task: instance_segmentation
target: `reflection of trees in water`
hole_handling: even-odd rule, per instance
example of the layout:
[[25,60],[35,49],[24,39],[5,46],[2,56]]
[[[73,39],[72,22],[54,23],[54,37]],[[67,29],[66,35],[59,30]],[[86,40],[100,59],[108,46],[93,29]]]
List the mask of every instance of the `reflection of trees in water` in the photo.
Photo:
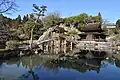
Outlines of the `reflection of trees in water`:
[[34,74],[36,73],[32,70],[29,70],[27,74],[24,74],[18,78],[21,80],[26,80],[27,79],[28,80],[30,78],[31,79],[32,77],[32,80],[40,80],[40,79],[37,74]]
[[[107,59],[107,60],[100,59],[94,58],[96,59],[91,59],[84,57],[81,56],[87,55],[85,54],[89,52],[87,51],[82,51],[80,52],[75,54],[81,54],[79,58],[78,59],[74,58],[76,59],[72,58],[73,59],[69,58],[65,59],[67,60],[63,60],[57,59],[58,60],[53,60],[50,58],[41,57],[42,55],[40,56],[36,55],[38,56],[33,55],[35,56],[23,57],[18,59],[18,58],[11,60],[7,61],[7,64],[14,64],[18,65],[18,67],[22,66],[26,68],[27,69],[28,69],[27,73],[26,73],[19,77],[21,78],[18,79],[23,80],[27,79],[29,80],[29,78],[33,78],[33,80],[39,80],[39,78],[37,74],[36,75],[35,71],[38,70],[42,69],[42,67],[46,69],[44,70],[51,71],[56,74],[58,71],[59,73],[60,68],[74,69],[74,70],[84,73],[88,71],[93,70],[97,72],[98,74],[99,72],[101,67],[105,68],[106,66],[107,68],[108,64],[114,64],[114,60],[113,62],[112,58]],[[117,59],[115,60],[116,66],[119,66],[120,68],[120,61],[119,59],[117,60]],[[98,54],[96,53],[94,52],[94,54]]]
[[120,68],[120,59],[115,59],[115,65]]
[[120,68],[120,54],[113,54],[114,60],[115,58],[114,62],[116,66],[116,67]]
[[[32,80],[40,80],[40,79],[37,74],[36,75],[33,69],[34,65],[35,67],[33,60],[34,62],[34,59],[31,55],[28,60],[27,58],[27,62],[28,62],[26,66],[28,66],[28,70],[27,74],[23,74],[22,77],[21,75],[19,79],[21,80],[25,80],[30,78],[31,79],[32,77]],[[24,64],[24,61],[23,62]],[[25,61],[25,63],[26,63],[26,62]]]
[[[22,80],[27,80],[25,79],[29,80],[30,79],[26,79],[30,77],[34,79],[32,80],[39,80],[39,76],[38,78],[37,74],[35,74],[34,70],[33,72],[33,67],[34,67],[40,64],[40,60],[39,62],[40,58],[38,61],[38,57],[34,56],[27,56],[19,58],[14,58],[9,60],[1,61],[0,64],[1,62],[0,66],[5,66],[1,64],[6,63],[8,65],[16,64],[16,66],[21,68],[22,67],[26,68],[27,70],[28,68],[28,72],[22,75],[22,77],[21,75],[19,79]],[[42,62],[41,61],[41,63],[42,63]]]
[[[40,67],[38,68],[41,69],[42,67],[46,67],[43,65],[48,63],[46,62],[52,59],[51,58],[47,58],[50,56],[45,56],[39,55],[41,56],[37,55],[32,55],[34,56],[24,57],[22,58],[17,61],[16,60],[16,64],[19,66],[17,67],[21,66],[26,67],[24,68],[28,69],[27,73],[26,73],[19,77],[21,78],[18,79],[22,80],[26,79],[29,80],[29,78],[34,78],[31,80],[39,80],[39,78],[37,74],[35,72],[36,68]],[[47,69],[51,70],[50,69],[49,67],[47,68],[45,69]],[[56,71],[55,69],[54,71]]]
[[88,60],[84,58],[83,59],[75,60],[53,60],[50,62],[44,65],[46,66],[53,69],[56,68],[54,69],[58,68],[62,68],[60,67],[70,69],[74,69],[78,71],[83,73],[88,71],[93,70],[97,71],[99,74],[100,68],[101,60],[97,59],[99,60]]
[[114,65],[114,58],[108,57],[107,58],[107,59],[102,60],[101,63],[101,68],[104,68],[108,66],[109,64]]

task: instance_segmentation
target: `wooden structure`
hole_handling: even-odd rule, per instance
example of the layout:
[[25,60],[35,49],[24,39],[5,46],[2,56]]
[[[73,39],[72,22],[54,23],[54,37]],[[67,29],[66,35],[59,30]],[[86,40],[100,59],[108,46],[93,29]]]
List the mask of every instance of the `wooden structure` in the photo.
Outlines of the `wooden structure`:
[[68,53],[66,52],[72,50],[74,46],[76,43],[76,42],[77,41],[73,40],[73,36],[65,36],[64,33],[65,32],[67,31],[64,29],[64,24],[60,22],[60,24],[48,29],[46,32],[45,31],[41,37],[40,35],[40,38],[36,42],[39,47],[39,49],[44,51],[45,52],[56,53],[57,54],[62,52],[63,53]]
[[[100,50],[103,51],[107,49],[105,48],[109,49],[106,47],[110,46],[106,41],[105,43],[106,39],[105,41],[107,35],[105,35],[103,29],[102,31],[100,23],[89,23],[85,25],[85,27],[79,35],[80,39],[75,37],[74,36],[76,35],[67,36],[63,34],[67,31],[66,30],[65,27],[63,23],[60,24],[50,28],[45,32],[43,34],[36,42],[39,47],[39,48],[36,49],[36,51],[39,50],[41,50],[45,52],[46,53],[55,53],[57,54],[62,53],[66,54],[70,51],[72,51],[74,46],[79,49],[84,50],[92,50],[90,49],[98,51]],[[100,49],[98,50],[95,49]]]
[[105,41],[107,34],[106,36],[103,30],[102,31],[101,24],[99,23],[90,23],[86,24],[84,28],[82,28],[84,29],[80,31],[83,32],[78,35],[81,37],[81,41],[97,41],[97,42],[101,41],[101,42]]

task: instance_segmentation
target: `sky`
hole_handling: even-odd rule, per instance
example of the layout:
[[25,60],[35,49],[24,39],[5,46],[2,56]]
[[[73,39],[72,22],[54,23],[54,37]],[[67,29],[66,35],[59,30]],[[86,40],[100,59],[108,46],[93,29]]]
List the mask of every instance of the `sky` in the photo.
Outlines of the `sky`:
[[97,15],[98,13],[99,12],[100,12],[103,18],[104,19],[109,21],[113,23],[115,23],[118,18],[120,18],[120,0],[16,0],[16,4],[19,6],[19,10],[21,11],[18,11],[12,14],[13,15],[8,15],[9,17],[14,18],[18,16],[20,14],[23,18],[23,15],[25,15],[29,13],[30,13],[34,12],[32,10],[33,6],[31,5],[35,4],[39,5],[43,5],[47,6],[47,13],[52,12],[59,12],[61,17],[67,17],[71,16],[78,15],[81,13],[86,13],[90,15]]

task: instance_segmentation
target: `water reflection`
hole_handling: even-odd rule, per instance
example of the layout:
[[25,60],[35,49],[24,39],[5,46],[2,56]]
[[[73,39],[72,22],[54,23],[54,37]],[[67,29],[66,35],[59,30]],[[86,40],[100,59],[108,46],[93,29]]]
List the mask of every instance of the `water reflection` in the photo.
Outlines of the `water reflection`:
[[82,58],[78,60],[64,60],[66,61],[58,60],[53,60],[51,63],[47,64],[44,65],[50,67],[54,69],[55,68],[62,68],[73,69],[80,72],[84,73],[91,70],[95,70],[98,74],[99,73],[101,64],[101,59],[96,59],[98,60],[94,59],[90,59]]
[[[88,55],[86,58],[86,53],[88,53],[88,51],[81,51],[76,53],[77,55],[78,53],[80,57],[79,58],[68,56],[67,55],[66,59],[63,59],[64,56],[61,56],[58,60],[57,57],[59,56],[55,55],[51,56],[52,55],[35,55],[27,57],[18,58],[10,59],[12,60],[7,60],[3,62],[1,62],[0,67],[0,77],[2,77],[6,80],[42,80],[82,80],[114,80],[112,79],[119,80],[120,78],[119,76],[120,72],[120,68],[119,70],[120,64],[120,55],[116,54],[113,55],[108,57],[106,53],[106,57],[100,58],[97,57],[91,58],[90,59]],[[95,51],[94,53],[96,53]]]

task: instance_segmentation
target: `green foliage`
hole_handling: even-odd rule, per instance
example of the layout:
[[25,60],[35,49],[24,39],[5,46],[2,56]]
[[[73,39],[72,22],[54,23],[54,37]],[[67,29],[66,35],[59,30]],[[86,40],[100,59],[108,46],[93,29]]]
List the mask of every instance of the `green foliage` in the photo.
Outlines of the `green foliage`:
[[66,35],[70,36],[68,35],[76,35],[80,32],[76,29],[74,28],[70,29],[69,29],[66,34]]
[[28,13],[27,15],[23,17],[23,21],[21,22],[26,23],[24,22],[28,21]]
[[68,32],[69,35],[73,35],[78,34],[78,32],[74,30],[72,30]]
[[101,13],[99,12],[98,14],[99,20],[101,23],[103,22]]
[[47,28],[51,27],[52,26],[57,24],[61,19],[59,13],[55,12],[54,13],[50,13],[46,16],[45,17],[43,20],[44,27]]
[[112,29],[113,33],[115,34],[119,34],[119,29],[115,28],[116,29]]
[[2,15],[0,15],[0,42],[3,41],[4,42],[8,40],[9,40],[10,30],[9,31],[10,25],[9,27],[10,24],[8,23],[12,20],[10,19],[9,19],[6,17]]
[[120,27],[120,20],[119,18],[116,22],[117,27]]
[[113,29],[105,29],[106,34],[111,35],[109,36],[113,36],[119,34],[120,34],[120,28],[115,28]]
[[[33,6],[34,10],[33,8],[34,13],[27,15],[23,17],[23,20],[21,20],[21,16],[19,14],[18,17],[16,19],[12,19],[5,17],[1,14],[0,16],[0,20],[2,20],[2,23],[5,24],[6,24],[5,31],[7,31],[7,34],[9,34],[9,40],[25,40],[30,39],[30,38],[32,31],[33,28],[33,39],[39,39],[37,38],[41,36],[40,35],[49,28],[54,26],[61,21],[64,21],[66,25],[69,25],[70,27],[70,24],[75,25],[75,29],[76,27],[79,31],[83,29],[86,23],[87,22],[91,22],[91,20],[98,22],[102,21],[101,20],[101,15],[102,14],[98,13],[98,16],[89,16],[88,14],[84,13],[78,15],[65,18],[61,18],[59,13],[58,12],[50,13],[44,17],[43,16],[40,20],[40,17],[45,15],[45,11],[47,11],[46,8],[48,7],[44,6],[38,6],[35,4],[33,4]],[[76,32],[74,31],[71,31],[67,33],[71,34],[76,34]],[[116,33],[116,31],[112,31],[115,33]]]
[[101,17],[99,16],[94,16],[91,18],[95,21],[93,22],[101,22]]
[[[32,21],[27,21],[27,22],[25,22],[25,24],[24,23],[23,29],[26,36],[26,37],[28,37],[28,39],[30,39],[30,35],[32,34],[30,32],[31,32],[31,30],[34,27],[33,36],[35,36],[33,37],[34,39],[38,39],[38,38],[41,35],[41,28],[43,27],[42,23],[36,23]],[[35,27],[34,26],[35,26]]]
[[102,18],[100,13],[99,12],[98,16],[89,16],[88,14],[84,13],[83,13],[79,15],[66,18],[63,19],[63,22],[64,20],[66,25],[67,25],[75,23],[77,23],[77,25],[75,25],[76,28],[80,30],[82,30],[83,29],[85,24],[91,22],[102,22]]
[[79,15],[66,18],[65,19],[65,23],[72,23],[73,22],[84,23],[84,19],[88,18],[88,15],[85,13]]
[[21,16],[19,14],[18,17],[16,19],[17,22],[20,23],[21,23]]
[[19,44],[21,44],[17,41],[16,40],[12,41],[7,41],[6,44],[6,49],[8,49],[12,50],[17,49]]
[[46,10],[47,11],[46,7],[47,9],[47,6],[41,5],[43,6],[38,6],[35,4],[33,4],[33,9],[34,7],[33,11],[36,12],[37,15],[40,16],[44,16]]
[[80,31],[86,26],[84,25],[86,24],[80,23],[77,29]]

